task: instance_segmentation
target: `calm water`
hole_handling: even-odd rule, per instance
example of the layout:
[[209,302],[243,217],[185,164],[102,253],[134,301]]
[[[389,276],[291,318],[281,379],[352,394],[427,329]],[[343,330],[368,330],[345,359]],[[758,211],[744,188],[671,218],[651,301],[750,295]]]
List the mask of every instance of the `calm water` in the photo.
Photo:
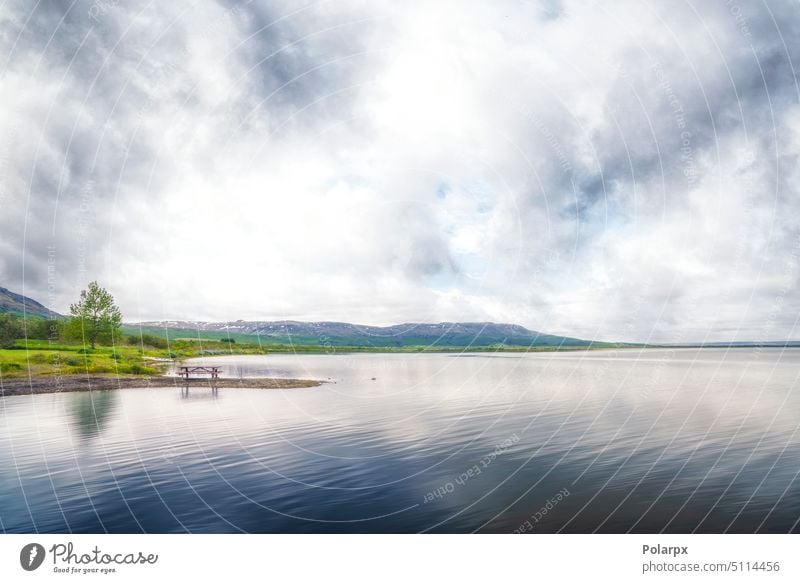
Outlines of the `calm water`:
[[798,529],[800,514],[800,390],[800,350],[703,349],[513,355],[330,355],[208,358],[203,362],[223,364],[229,376],[279,376],[332,379],[318,389],[266,390],[192,388],[187,397],[176,387],[0,398],[0,529],[6,532],[462,532],[557,532],[693,532],[786,532]]

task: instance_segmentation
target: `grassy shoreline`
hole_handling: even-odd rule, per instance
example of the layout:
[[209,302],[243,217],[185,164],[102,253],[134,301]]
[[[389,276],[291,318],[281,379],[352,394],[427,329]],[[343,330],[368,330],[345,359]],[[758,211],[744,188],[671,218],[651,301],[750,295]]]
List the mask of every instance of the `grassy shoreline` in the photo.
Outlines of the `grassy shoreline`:
[[82,345],[40,340],[19,340],[12,348],[0,349],[0,380],[49,376],[128,375],[147,377],[157,377],[163,375],[169,364],[191,358],[232,355],[296,354],[415,353],[514,353],[599,350],[604,349],[633,348],[637,346],[604,344],[593,346],[495,346],[418,346],[384,347],[345,346],[327,347],[312,345],[259,344],[230,343],[211,340],[174,340],[167,348],[144,345],[123,344],[116,346],[99,346],[92,350]]

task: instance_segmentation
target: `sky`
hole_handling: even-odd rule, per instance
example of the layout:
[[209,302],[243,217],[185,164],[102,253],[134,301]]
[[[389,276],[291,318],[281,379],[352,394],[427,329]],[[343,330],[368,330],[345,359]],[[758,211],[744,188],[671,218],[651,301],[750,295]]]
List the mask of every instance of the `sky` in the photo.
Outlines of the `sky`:
[[379,325],[407,322],[486,321],[517,323],[535,330],[593,339],[661,342],[800,339],[800,84],[800,5],[793,1],[470,1],[266,1],[6,0],[0,4],[0,285],[32,297],[63,313],[92,279],[112,291],[127,320],[330,320]]

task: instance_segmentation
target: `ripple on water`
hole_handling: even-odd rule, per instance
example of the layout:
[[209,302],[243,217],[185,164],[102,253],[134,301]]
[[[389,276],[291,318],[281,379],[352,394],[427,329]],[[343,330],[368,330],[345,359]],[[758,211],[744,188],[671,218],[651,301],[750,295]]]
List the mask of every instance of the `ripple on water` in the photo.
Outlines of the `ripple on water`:
[[618,351],[562,354],[502,355],[320,355],[216,358],[231,375],[330,378],[336,382],[312,389],[271,391],[225,389],[216,394],[194,387],[187,399],[174,387],[0,398],[0,523],[6,532],[310,532],[512,531],[564,487],[571,492],[536,528],[542,531],[722,531],[789,531],[800,516],[800,444],[797,387],[800,350],[762,350],[757,358],[747,350]]

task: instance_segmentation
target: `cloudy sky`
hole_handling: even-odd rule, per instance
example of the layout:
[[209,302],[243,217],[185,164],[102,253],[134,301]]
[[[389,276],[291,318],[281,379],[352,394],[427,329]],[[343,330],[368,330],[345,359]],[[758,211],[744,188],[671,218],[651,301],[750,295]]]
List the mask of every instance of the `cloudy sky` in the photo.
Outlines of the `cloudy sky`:
[[64,311],[85,283],[96,278],[114,293],[127,319],[266,319],[341,320],[367,324],[453,320],[514,322],[539,330],[588,338],[661,341],[798,338],[800,255],[800,94],[795,67],[800,65],[800,6],[794,1],[469,1],[426,2],[237,0],[160,2],[125,0],[6,0],[0,4],[0,284]]

